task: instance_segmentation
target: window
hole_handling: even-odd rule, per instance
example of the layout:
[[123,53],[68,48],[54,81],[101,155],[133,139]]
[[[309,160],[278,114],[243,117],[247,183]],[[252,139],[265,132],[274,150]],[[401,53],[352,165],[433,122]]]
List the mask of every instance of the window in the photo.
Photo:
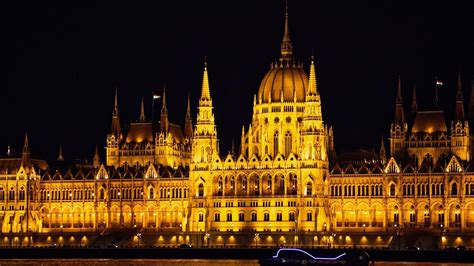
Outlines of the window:
[[410,211],[410,226],[414,226],[416,223],[416,214],[413,210],[411,213]]
[[19,195],[19,200],[25,200],[25,191],[24,187],[21,187]]
[[270,217],[269,213],[267,212],[265,212],[264,215],[264,221],[269,221],[270,220],[269,216]]
[[12,187],[9,192],[9,200],[15,200],[15,192],[13,187]]
[[280,211],[278,214],[277,212],[276,219],[278,221],[282,221],[282,214]]
[[[311,196],[312,194],[312,186],[311,182],[308,182],[306,186],[306,196]],[[332,193],[334,188],[333,186],[331,187],[332,191]]]
[[307,212],[307,221],[312,221],[312,213],[311,212]]
[[457,183],[453,183],[451,189],[451,195],[455,196],[456,194],[457,196]]
[[232,176],[230,180],[230,190],[233,191],[235,187],[235,178]]
[[396,212],[394,214],[394,224],[399,224],[399,214],[400,213]]
[[214,218],[214,219],[216,222],[220,221],[220,213],[215,213]]
[[204,213],[199,213],[199,222],[203,222],[204,220],[204,218],[202,217],[204,217],[203,214]]
[[239,213],[239,221],[244,221],[244,213]]
[[424,225],[425,227],[429,227],[430,225],[430,214],[428,209],[425,209],[424,216]]
[[232,213],[227,213],[227,221],[232,221]]
[[290,212],[289,215],[289,221],[295,221],[295,213],[294,212]]
[[149,190],[149,199],[154,199],[154,190],[155,189],[151,188]]
[[395,196],[395,193],[396,189],[395,184],[391,184],[390,187],[390,196],[393,197]]
[[218,182],[218,189],[217,194],[218,196],[222,196],[224,194],[222,193],[223,187],[223,182],[222,177],[219,177]]
[[255,212],[254,211],[251,215],[251,220],[253,221],[257,221],[257,213]]
[[291,153],[292,147],[292,136],[290,132],[286,132],[285,137],[285,157],[289,157],[287,156]]
[[274,156],[275,158],[278,154],[279,144],[278,146],[279,140],[279,134],[277,130],[274,134]]
[[4,200],[5,196],[4,193],[4,189],[2,188],[0,188],[0,200]]
[[203,184],[199,184],[198,189],[198,197],[203,197],[204,195],[204,188]]

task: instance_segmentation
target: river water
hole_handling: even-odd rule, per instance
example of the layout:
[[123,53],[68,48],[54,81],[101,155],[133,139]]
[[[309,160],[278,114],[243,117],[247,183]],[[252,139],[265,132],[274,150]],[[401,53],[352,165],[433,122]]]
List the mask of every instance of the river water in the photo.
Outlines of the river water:
[[[93,266],[99,265],[102,266],[150,266],[154,265],[167,266],[182,266],[186,265],[207,266],[219,266],[223,265],[228,266],[257,266],[259,265],[257,260],[219,260],[197,259],[24,259],[20,260],[18,259],[4,260],[0,259],[0,266],[10,266],[8,265],[19,266],[80,266],[84,265]],[[375,265],[380,266],[393,266],[397,265],[410,266],[460,266],[473,265],[471,264],[437,263],[400,262],[376,262]]]

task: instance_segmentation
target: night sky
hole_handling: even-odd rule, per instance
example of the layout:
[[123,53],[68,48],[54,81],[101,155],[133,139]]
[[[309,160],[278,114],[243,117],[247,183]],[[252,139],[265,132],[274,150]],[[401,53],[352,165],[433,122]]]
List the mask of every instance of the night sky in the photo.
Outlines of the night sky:
[[[5,156],[8,144],[15,151],[20,152],[25,130],[28,134],[33,155],[47,159],[55,159],[61,143],[67,161],[92,156],[95,145],[104,148],[106,135],[110,129],[114,90],[117,85],[122,123],[138,120],[141,97],[145,97],[148,117],[151,111],[151,92],[161,90],[166,83],[168,105],[171,122],[184,124],[187,92],[191,95],[194,122],[201,85],[204,56],[207,56],[211,91],[222,155],[227,154],[233,138],[239,143],[242,124],[250,124],[253,98],[271,62],[278,59],[283,29],[284,1],[153,1],[137,4],[135,0],[122,3],[103,1],[96,3],[85,1],[13,1],[0,9],[2,22],[0,104],[0,155]],[[474,6],[471,1],[289,1],[290,32],[296,58],[304,63],[307,73],[312,47],[316,58],[318,84],[322,99],[324,120],[334,126],[336,147],[339,152],[362,147],[370,149],[378,147],[382,133],[386,138],[393,117],[397,75],[401,75],[406,110],[411,103],[412,86],[416,82],[420,110],[433,108],[436,75],[446,85],[439,90],[440,105],[446,109],[449,117],[454,106],[457,75],[461,69],[466,108],[470,94],[471,80],[474,74]]]

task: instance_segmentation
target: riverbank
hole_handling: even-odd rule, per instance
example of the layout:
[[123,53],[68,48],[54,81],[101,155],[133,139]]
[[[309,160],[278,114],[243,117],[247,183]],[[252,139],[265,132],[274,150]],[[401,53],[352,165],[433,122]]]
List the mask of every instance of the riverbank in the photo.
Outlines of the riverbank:
[[[257,260],[261,258],[268,258],[275,254],[276,249],[256,248],[241,249],[239,248],[215,249],[201,248],[178,248],[174,249],[154,248],[116,248],[106,249],[84,248],[4,248],[0,250],[0,258],[5,259],[196,259],[219,260]],[[464,263],[474,263],[474,252],[470,251],[420,251],[376,250],[367,249],[365,251],[369,254],[371,261],[393,261],[416,262],[441,262]],[[351,251],[351,249],[340,249],[340,251]],[[320,249],[318,251],[325,251]]]

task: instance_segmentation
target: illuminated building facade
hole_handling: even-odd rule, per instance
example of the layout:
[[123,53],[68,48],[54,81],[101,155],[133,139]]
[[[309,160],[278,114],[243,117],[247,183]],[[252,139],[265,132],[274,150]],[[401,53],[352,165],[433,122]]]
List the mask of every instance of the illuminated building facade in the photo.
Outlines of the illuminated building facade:
[[183,130],[177,124],[169,123],[165,92],[159,121],[146,120],[143,101],[138,121],[131,123],[123,135],[116,92],[111,131],[107,136],[106,159],[102,165],[97,152],[91,165],[66,167],[59,162],[54,167],[42,161],[30,159],[28,142],[26,138],[21,159],[0,159],[0,221],[2,233],[102,232],[132,229],[168,235],[181,234],[176,238],[165,239],[159,244],[190,242],[197,244],[209,244],[211,235],[215,236],[214,243],[248,244],[261,235],[261,244],[276,245],[284,243],[308,245],[332,237],[332,233],[365,233],[388,234],[397,230],[428,232],[474,232],[474,170],[470,164],[473,137],[469,130],[469,119],[465,116],[461,82],[459,78],[454,118],[448,131],[443,111],[418,111],[415,91],[411,114],[405,116],[399,80],[395,116],[390,132],[390,157],[386,153],[383,139],[379,155],[356,158],[335,157],[333,128],[324,123],[314,60],[312,56],[308,75],[304,72],[302,64],[293,59],[293,48],[289,33],[287,13],[280,57],[265,75],[253,100],[253,113],[250,125],[242,127],[240,153],[220,156],[207,64],[204,69],[196,123],[193,128],[189,101]]

